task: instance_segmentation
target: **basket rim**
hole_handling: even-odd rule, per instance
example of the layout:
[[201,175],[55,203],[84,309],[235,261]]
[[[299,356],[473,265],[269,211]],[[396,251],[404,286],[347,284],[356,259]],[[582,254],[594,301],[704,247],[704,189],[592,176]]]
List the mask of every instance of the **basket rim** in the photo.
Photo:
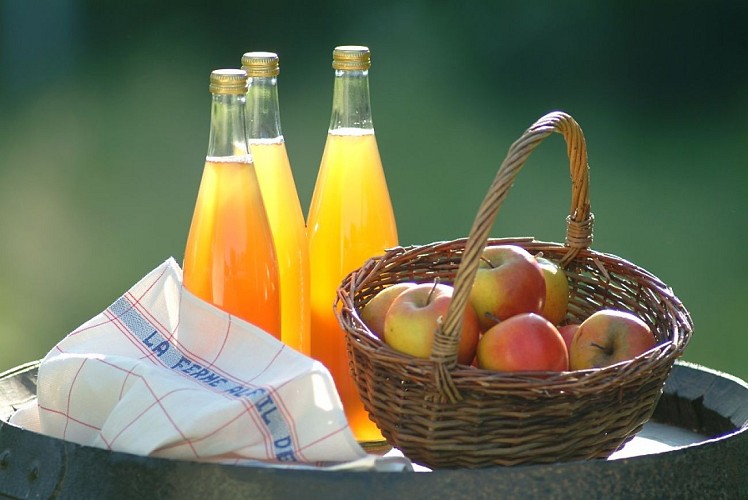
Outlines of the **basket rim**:
[[[449,370],[457,385],[459,379],[480,377],[488,382],[504,383],[519,382],[538,387],[565,389],[583,383],[590,383],[599,378],[619,377],[649,363],[659,364],[671,362],[682,355],[693,334],[693,324],[690,314],[669,285],[649,271],[617,255],[588,248],[582,249],[567,263],[567,267],[581,260],[612,262],[657,285],[677,309],[685,328],[673,332],[673,338],[662,341],[647,351],[634,358],[603,367],[570,371],[501,372],[483,369],[467,365],[457,364]],[[397,351],[373,333],[360,317],[360,312],[355,304],[355,296],[364,286],[356,287],[354,281],[360,281],[364,275],[363,286],[369,282],[368,278],[382,271],[390,271],[390,261],[394,257],[415,262],[427,252],[437,252],[448,249],[454,260],[459,260],[468,238],[463,237],[452,240],[442,240],[429,243],[393,247],[386,250],[384,254],[372,257],[362,266],[348,274],[338,289],[334,309],[339,322],[344,328],[346,337],[355,336],[360,340],[365,339],[369,342],[360,342],[359,347],[371,353],[380,350],[386,351],[388,357],[423,368],[432,367],[436,364],[435,360],[415,357]],[[569,249],[565,244],[540,240],[530,236],[489,238],[487,246],[510,244],[562,253]]]

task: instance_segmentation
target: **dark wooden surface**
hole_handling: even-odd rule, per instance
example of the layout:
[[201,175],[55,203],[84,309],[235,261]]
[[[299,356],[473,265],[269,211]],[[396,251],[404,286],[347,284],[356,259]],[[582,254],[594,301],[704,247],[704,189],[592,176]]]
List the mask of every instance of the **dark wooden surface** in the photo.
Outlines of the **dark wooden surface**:
[[701,433],[706,441],[666,452],[625,458],[521,467],[398,473],[356,472],[329,472],[224,466],[135,456],[82,446],[26,431],[5,423],[15,405],[34,397],[36,365],[21,366],[0,376],[0,497],[21,498],[252,498],[534,498],[748,498],[748,431],[748,385],[741,380],[694,365],[679,363],[674,367],[654,416],[656,422]]

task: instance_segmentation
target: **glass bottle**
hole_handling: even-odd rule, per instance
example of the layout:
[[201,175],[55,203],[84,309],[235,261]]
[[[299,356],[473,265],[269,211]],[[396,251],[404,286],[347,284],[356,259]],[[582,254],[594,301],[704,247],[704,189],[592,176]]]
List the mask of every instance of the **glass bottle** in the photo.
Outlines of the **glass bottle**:
[[375,448],[383,444],[383,437],[364,409],[349,371],[344,332],[337,321],[332,308],[338,286],[347,274],[364,263],[370,257],[384,253],[385,249],[398,245],[396,224],[372,122],[368,74],[371,63],[369,48],[359,46],[339,46],[333,52],[333,67],[335,71],[331,121],[307,219],[311,275],[311,348],[312,356],[327,366],[334,379],[353,433],[365,447]]
[[213,71],[210,76],[210,91],[212,95],[211,115],[208,150],[185,250],[183,284],[188,291],[231,314],[250,322],[280,339],[281,325],[278,270],[273,241],[251,155],[248,150],[245,132],[245,112],[247,77],[244,70],[226,69]]
[[305,223],[281,128],[277,79],[279,74],[279,60],[277,54],[269,52],[248,52],[242,56],[242,68],[248,74],[248,88],[246,98],[247,137],[274,241],[280,281],[281,313],[281,338],[284,343],[306,355],[310,354],[309,262]]

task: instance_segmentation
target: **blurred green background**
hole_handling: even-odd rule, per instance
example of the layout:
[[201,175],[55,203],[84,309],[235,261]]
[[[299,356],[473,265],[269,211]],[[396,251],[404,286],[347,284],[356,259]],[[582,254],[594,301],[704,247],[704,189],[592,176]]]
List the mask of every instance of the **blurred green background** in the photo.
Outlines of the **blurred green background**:
[[[596,216],[594,249],[619,255],[649,270],[674,288],[691,313],[697,330],[684,358],[748,379],[748,337],[745,328],[748,185],[748,2],[639,2],[480,2],[388,1],[367,3],[338,1],[212,2],[99,2],[79,0],[0,1],[0,371],[43,356],[61,337],[106,307],[145,274],[171,255],[181,262],[207,144],[209,113],[208,75],[213,68],[238,66],[245,50],[277,51],[281,60],[280,93],[283,126],[303,208],[308,208],[329,122],[332,87],[331,51],[338,44],[365,44],[372,49],[371,91],[374,122],[403,245],[465,237],[479,204],[511,142],[544,113],[561,108],[573,115],[584,129],[589,149],[592,209]],[[563,140],[556,134],[545,142],[524,167],[492,230],[495,236],[533,236],[550,241],[563,241],[571,190]]]

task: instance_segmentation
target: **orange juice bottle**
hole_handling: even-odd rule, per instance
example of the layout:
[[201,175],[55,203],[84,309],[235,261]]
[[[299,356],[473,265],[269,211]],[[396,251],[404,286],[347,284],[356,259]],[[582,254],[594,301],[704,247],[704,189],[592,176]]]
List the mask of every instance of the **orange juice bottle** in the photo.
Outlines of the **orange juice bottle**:
[[247,106],[246,110],[247,136],[274,241],[280,281],[281,313],[281,338],[283,342],[306,355],[310,355],[310,335],[309,262],[305,223],[281,128],[277,81],[279,73],[279,62],[277,54],[268,52],[248,52],[242,56],[242,67],[248,74]]
[[333,51],[333,66],[335,74],[331,122],[307,220],[311,273],[311,354],[330,369],[354,435],[366,447],[375,448],[383,444],[383,437],[364,409],[350,373],[345,344],[345,334],[333,313],[333,304],[338,286],[347,274],[364,263],[370,257],[384,253],[385,249],[398,244],[396,224],[374,131],[371,113],[368,75],[370,56],[369,48],[357,46],[340,46]]
[[245,112],[247,77],[244,70],[216,70],[211,73],[210,86],[212,101],[208,151],[185,250],[183,284],[188,291],[233,315],[252,323],[280,339],[281,325],[278,270],[272,236],[251,155],[248,149],[245,134]]

